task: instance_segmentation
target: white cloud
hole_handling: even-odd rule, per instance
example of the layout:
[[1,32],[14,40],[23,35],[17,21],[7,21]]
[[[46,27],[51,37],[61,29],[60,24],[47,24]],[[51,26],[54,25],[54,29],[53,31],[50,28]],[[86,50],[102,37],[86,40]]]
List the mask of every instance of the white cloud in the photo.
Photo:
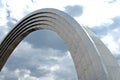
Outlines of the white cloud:
[[[64,10],[64,7],[68,5],[73,5],[80,4],[84,2],[84,0],[79,0],[81,1],[75,0],[68,0],[70,1],[66,0],[58,0],[60,1],[56,0],[48,0],[50,1],[46,0],[41,0],[43,1],[38,0],[34,0],[34,4],[33,9],[36,10],[34,9],[45,8],[56,8],[62,10]],[[50,3],[50,4],[49,5],[49,3]]]
[[[7,9],[11,11],[10,12],[11,17],[16,19],[19,20],[24,16],[30,12],[31,11],[30,6],[32,6],[32,2],[29,0],[9,0],[7,1],[6,2],[7,6],[8,5]],[[17,5],[19,6],[16,6]]]
[[6,24],[7,20],[6,18],[7,14],[5,9],[1,9],[0,7],[0,26],[2,26]]
[[83,24],[88,26],[91,27],[98,26],[104,24],[109,24],[113,23],[112,19],[110,18],[113,18],[117,16],[120,16],[120,9],[119,11],[120,4],[119,6],[120,3],[114,3],[108,4],[110,3],[106,3],[103,1],[91,1],[91,2],[84,6],[84,11],[83,15],[79,18],[76,18],[77,20]]
[[[19,80],[56,80],[75,80],[76,78],[74,67],[72,61],[70,64],[71,58],[70,54],[66,54],[69,52],[61,52],[61,51],[50,48],[42,48],[44,49],[39,48],[35,48],[30,44],[26,42],[23,41],[14,52],[11,57],[10,57],[8,62],[0,74],[0,79],[3,80],[14,80],[18,79]],[[118,0],[115,1],[115,2],[111,0],[79,0],[49,0],[35,0],[33,1],[34,3],[31,2],[31,0],[1,0],[0,3],[0,41],[2,40],[9,31],[12,28],[6,24],[8,23],[13,24],[10,22],[15,22],[10,19],[8,20],[7,16],[9,15],[10,17],[18,20],[20,19],[30,12],[36,10],[36,9],[47,8],[55,8],[64,11],[65,9],[64,7],[69,5],[73,6],[75,5],[79,5],[83,6],[83,13],[81,17],[76,17],[75,19],[82,24],[86,25],[92,28],[97,27],[102,27],[103,25],[109,28],[108,24],[109,25],[113,24],[115,22],[111,19],[117,16],[120,16],[120,1]],[[101,39],[108,47],[114,55],[119,55],[120,53],[120,40],[119,33],[120,35],[120,30],[119,28],[115,28],[115,29],[111,30],[113,29],[107,31],[107,35],[103,35]],[[10,10],[10,14],[8,14],[6,10]],[[120,60],[117,61],[120,63]],[[110,3],[113,2],[115,3]],[[63,54],[65,55],[60,55]]]
[[114,55],[120,55],[120,52],[119,54],[120,50],[120,47],[118,43],[114,38],[113,35],[115,34],[111,35],[113,34],[108,34],[102,38],[101,39],[107,46],[109,49],[113,54]]
[[[73,62],[72,63],[72,59],[69,53],[67,52],[61,52],[61,51],[50,48],[51,49],[44,48],[46,49],[37,48],[37,49],[32,47],[32,45],[24,41],[23,40],[21,44],[19,44],[19,45],[15,50],[9,59],[1,74],[5,75],[3,80],[7,78],[9,78],[14,75],[13,79],[14,78],[15,78],[19,80],[27,80],[25,79],[32,80],[43,80],[41,79],[48,80],[46,79],[53,80],[57,80],[55,79],[59,80],[63,79],[64,80],[71,78],[73,80],[73,79],[77,79],[77,77]],[[59,56],[59,54],[64,54],[63,56]],[[1,78],[3,76],[1,75],[0,75]],[[5,74],[9,74],[9,76],[7,75]],[[61,74],[63,75],[58,75]],[[69,74],[69,78],[68,76]],[[18,59],[20,60],[17,60]],[[57,79],[58,78],[60,79]]]
[[[116,28],[112,29],[112,31],[109,33],[114,38],[112,39],[115,45],[113,45],[114,46],[115,50],[113,51],[114,54],[117,53],[118,55],[120,55],[120,42],[119,42],[120,36],[118,34],[120,34],[120,28],[119,27],[116,27]],[[112,42],[108,43],[111,44]],[[108,47],[110,47],[108,46]],[[111,45],[112,46],[112,45]]]

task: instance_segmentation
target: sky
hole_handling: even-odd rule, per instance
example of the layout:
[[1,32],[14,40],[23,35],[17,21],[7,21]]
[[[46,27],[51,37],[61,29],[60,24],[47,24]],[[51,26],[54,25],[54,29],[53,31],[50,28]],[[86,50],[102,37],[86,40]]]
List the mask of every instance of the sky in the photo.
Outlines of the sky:
[[[39,9],[46,8],[54,8],[62,11],[68,14],[74,18],[77,22],[93,31],[103,42],[110,50],[118,62],[119,65],[120,63],[120,12],[120,0],[0,0],[0,43],[8,33],[14,26],[18,21],[31,12]],[[77,77],[75,68],[70,53],[67,48],[63,41],[55,32],[47,30],[39,30],[41,31],[36,31],[30,34],[19,44],[10,57],[0,73],[0,80],[77,80]]]

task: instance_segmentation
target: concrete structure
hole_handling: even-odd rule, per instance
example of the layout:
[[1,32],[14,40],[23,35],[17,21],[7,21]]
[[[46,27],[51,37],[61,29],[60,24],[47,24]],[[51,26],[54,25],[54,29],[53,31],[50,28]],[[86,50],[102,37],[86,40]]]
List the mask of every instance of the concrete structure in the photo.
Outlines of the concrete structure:
[[66,14],[62,12],[55,9],[42,9],[31,13],[25,17],[20,21],[16,25],[6,37],[0,45],[0,68],[1,70],[6,61],[10,55],[23,38],[27,36],[30,33],[36,30],[46,29],[54,31],[63,39],[71,54],[74,62],[78,77],[78,80],[120,80],[120,68],[116,61],[110,52],[105,46],[96,36],[96,35],[89,30],[84,27],[80,26],[75,20]]

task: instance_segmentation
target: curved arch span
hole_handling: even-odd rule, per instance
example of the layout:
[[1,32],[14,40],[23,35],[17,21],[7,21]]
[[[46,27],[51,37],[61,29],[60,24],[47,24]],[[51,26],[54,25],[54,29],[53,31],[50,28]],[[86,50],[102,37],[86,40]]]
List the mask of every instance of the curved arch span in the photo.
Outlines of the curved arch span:
[[36,30],[46,29],[51,30],[55,32],[63,39],[69,50],[72,56],[76,69],[78,77],[78,80],[119,80],[120,78],[120,69],[117,63],[109,51],[99,39],[89,30],[85,28],[78,24],[75,20],[65,13],[55,9],[42,9],[31,13],[25,17],[20,21],[16,25],[10,32],[2,42],[0,45],[0,68],[1,70],[10,55],[19,43],[30,33]]

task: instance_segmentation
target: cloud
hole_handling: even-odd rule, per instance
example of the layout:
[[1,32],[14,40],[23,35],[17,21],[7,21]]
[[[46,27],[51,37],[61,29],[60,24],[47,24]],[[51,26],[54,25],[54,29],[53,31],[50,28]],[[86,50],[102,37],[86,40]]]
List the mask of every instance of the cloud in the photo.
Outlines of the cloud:
[[11,11],[8,9],[6,9],[7,17],[6,15],[7,20],[12,20],[16,22],[17,22],[17,19],[16,19],[12,17],[11,16]]
[[113,3],[117,1],[118,0],[107,0],[104,2]]
[[[23,2],[25,3],[20,6],[22,7],[16,6],[18,4],[19,6],[19,1],[13,0],[5,2],[6,4],[5,6],[7,7],[5,8],[3,13],[4,15],[4,19],[6,20],[3,20],[3,18],[0,20],[5,22],[4,23],[4,26],[6,26],[8,30],[6,30],[6,32],[10,31],[12,28],[12,26],[13,28],[15,23],[16,25],[16,21],[17,23],[19,19],[20,19],[31,11],[32,9],[31,10],[32,5],[32,1],[28,0],[26,0]],[[57,35],[55,33],[55,36],[52,32],[48,31],[42,31],[40,35],[39,32],[35,32],[31,34],[35,36],[29,36],[29,37],[24,40],[26,40],[30,43],[34,45],[33,46],[37,48],[38,47],[51,47],[56,49],[60,49],[64,51],[66,50],[65,46],[64,47],[61,45],[65,45],[62,43],[62,40],[60,38],[56,38]],[[33,44],[33,41],[37,41],[35,42]],[[14,2],[16,5],[13,5]],[[2,32],[3,32],[3,31],[1,28]],[[5,14],[6,12],[6,16]],[[2,14],[1,16],[3,16]],[[0,22],[2,23],[4,22]],[[4,31],[5,33],[5,30]],[[39,36],[41,37],[38,37]],[[56,45],[53,45],[54,44]]]
[[0,44],[5,37],[9,31],[9,28],[6,26],[0,26]]
[[83,11],[83,7],[79,5],[75,5],[73,6],[66,6],[65,8],[65,12],[66,12],[73,17],[78,17],[82,15]]
[[28,35],[24,40],[28,42],[33,45],[33,47],[37,48],[41,47],[42,48],[51,48],[60,50],[65,51],[67,50],[66,45],[65,46],[64,41],[59,37],[61,36],[58,36],[55,32],[48,30],[41,30],[34,32]]
[[[3,69],[0,76],[1,78],[3,75],[3,79],[1,80],[6,80],[11,78],[12,79],[19,79],[26,80],[24,79],[35,80],[33,79],[37,80],[38,78],[38,80],[42,78],[42,79],[46,78],[47,79],[51,78],[51,80],[56,80],[54,79],[63,80],[72,80],[76,79],[77,80],[77,77],[73,62],[72,61],[70,54],[67,52],[62,52],[59,50],[54,49],[50,48],[45,48],[43,49],[39,48],[35,48],[30,44],[28,42],[22,41],[22,42],[15,50],[9,59],[7,63]],[[28,47],[25,47],[26,46]],[[10,75],[7,75],[8,74]],[[10,77],[11,76],[13,77]]]
[[[108,34],[109,33],[114,34],[118,33],[120,29],[120,22],[119,24],[120,20],[120,16],[116,16],[118,17],[115,17],[111,19],[112,23],[106,24],[100,24],[102,25],[91,27],[93,28],[89,27],[89,29],[90,29],[94,32],[99,36],[103,36]],[[118,39],[119,35],[114,35],[114,37]],[[116,30],[116,33],[115,32]],[[115,37],[116,36],[118,37]]]
[[[3,80],[18,80],[16,79],[25,80],[49,80],[47,79],[52,80],[57,79],[58,77],[61,79],[65,79],[65,80],[69,78],[67,75],[71,75],[71,79],[74,77],[76,80],[76,73],[72,72],[75,71],[74,66],[71,59],[68,55],[67,49],[64,43],[60,37],[58,35],[51,31],[37,31],[32,33],[23,41],[22,45],[18,46],[20,48],[17,48],[9,59],[7,63],[0,74],[0,79]],[[5,36],[19,19],[24,16],[29,12],[29,8],[24,5],[25,4],[20,5],[23,7],[16,6],[19,2],[20,1],[16,2],[15,0],[10,1],[12,2],[7,2],[6,4],[6,8],[2,10],[1,21],[4,21],[4,23],[0,28],[0,35],[3,36]],[[59,74],[63,74],[62,72],[66,72],[64,74],[67,74],[64,76],[59,76]],[[15,5],[11,4],[13,3],[17,4]],[[26,48],[24,47],[27,46]],[[4,18],[3,16],[4,14]],[[71,64],[70,62],[71,60]],[[4,32],[4,35],[3,34]],[[71,67],[72,66],[74,67]],[[57,72],[58,71],[60,72]]]
[[[40,80],[38,78],[30,75],[31,71],[30,73],[30,70],[24,69],[16,69],[13,71],[11,71],[6,68],[4,68],[2,75],[3,73],[2,78],[2,80]],[[1,76],[1,75],[0,74],[0,76]]]
[[11,28],[8,26],[13,26],[15,22],[12,18],[10,19],[11,18],[8,19],[9,16],[10,18],[9,14],[10,16],[10,12],[7,13],[6,6],[5,7],[5,2],[2,0],[0,2],[3,6],[2,8],[0,5],[0,43],[7,34],[10,30]]
[[0,7],[4,7],[3,6],[2,0],[0,2]]
[[115,17],[111,19],[113,22],[114,23],[109,24],[105,24],[97,26],[96,26],[92,28],[89,27],[89,29],[90,29],[98,35],[96,36],[100,36],[99,37],[108,48],[112,53],[120,65],[120,58],[119,60],[120,50],[120,43],[119,39],[120,41],[120,36],[117,34],[120,34],[120,22],[119,24],[120,20],[120,17],[118,16],[116,17]]
[[115,16],[117,17],[112,18],[113,22],[110,26],[111,29],[120,28],[120,16]]
[[115,34],[109,34],[103,37],[102,38],[101,40],[105,43],[111,52],[115,55],[116,54],[120,54],[119,51],[120,51],[120,47],[118,43],[114,38],[113,35]]
[[[20,0],[22,1],[16,0],[9,0],[5,2],[6,4],[6,10],[8,14],[7,18],[8,17],[9,17],[16,21],[17,20],[19,20],[29,13],[31,12],[30,6],[31,8],[32,4],[31,0]],[[20,4],[20,6],[17,6],[15,5],[19,5]],[[24,2],[22,4],[19,3]],[[13,3],[14,3],[14,4],[13,5]]]
[[14,27],[14,25],[18,22],[17,19],[11,17],[11,11],[8,9],[6,9],[7,16],[6,17],[7,21],[6,25],[9,27]]
[[107,25],[105,24],[109,25],[107,24],[112,24],[113,21],[111,19],[117,16],[120,16],[120,9],[119,11],[120,4],[119,6],[120,2],[119,1],[114,3],[112,3],[104,2],[107,0],[101,0],[103,1],[99,0],[98,1],[92,0],[94,1],[87,2],[87,3],[83,5],[84,9],[84,14],[83,12],[82,16],[76,18],[76,20],[82,24],[86,25],[92,28],[98,26],[105,25],[103,24]]
[[114,55],[120,67],[120,54],[116,54]]
[[120,36],[117,34],[120,34],[120,22],[119,24],[120,20],[120,16],[116,16],[112,18],[110,18],[111,22],[112,23],[106,23],[108,24],[104,23],[100,25],[98,25],[91,27],[87,27],[90,29],[94,32],[96,33],[94,34],[98,34],[97,35],[103,42],[108,48],[112,53],[120,65],[120,58],[119,60],[120,50]]
[[[60,37],[54,32],[45,30],[40,30],[42,31],[37,31],[32,33],[25,38],[22,42],[16,49],[9,59],[6,65],[0,74],[0,79],[3,80],[18,80],[16,79],[25,80],[73,80],[77,80],[76,72],[70,56],[69,55],[66,47],[64,43]],[[79,3],[84,4],[86,4],[81,6],[77,5],[79,1],[71,1],[73,2],[66,0],[62,1],[54,0],[51,4],[47,4],[51,2],[51,1],[48,2],[47,0],[42,1],[34,0],[26,0],[22,1],[16,0],[5,1],[1,0],[0,3],[0,41],[1,41],[15,23],[24,16],[30,12],[37,9],[48,7],[56,8],[61,10],[63,9],[67,13],[74,17],[78,17],[79,19],[82,15],[84,17],[80,23],[85,21],[89,21],[85,24],[94,25],[93,27],[89,27],[96,33],[97,33],[104,42],[112,52],[120,64],[119,51],[120,53],[120,38],[118,34],[120,34],[120,29],[119,24],[120,26],[119,20],[120,22],[119,15],[119,5],[113,4],[109,4],[111,5],[105,3],[101,8],[101,3],[97,2],[99,1],[92,2],[86,3],[85,0],[79,2]],[[100,9],[96,8],[96,5],[100,6]],[[87,8],[85,9],[83,14],[83,7]],[[16,6],[20,4],[22,6]],[[24,2],[21,4],[19,3]],[[65,6],[67,6],[66,7],[62,7]],[[114,16],[118,15],[117,16],[117,17]],[[70,5],[68,6],[65,5]]]

